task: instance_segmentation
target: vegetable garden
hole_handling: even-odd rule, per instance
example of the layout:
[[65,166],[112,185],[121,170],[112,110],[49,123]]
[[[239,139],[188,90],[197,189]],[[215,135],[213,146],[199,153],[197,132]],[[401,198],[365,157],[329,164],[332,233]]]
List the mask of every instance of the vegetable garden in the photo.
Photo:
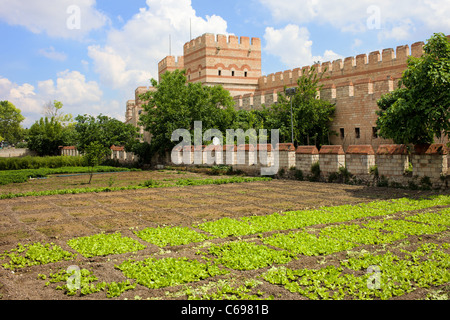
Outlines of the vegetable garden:
[[[450,195],[435,195],[424,197],[401,197],[394,199],[374,199],[357,203],[321,206],[262,214],[231,215],[224,217],[193,219],[181,224],[143,223],[117,229],[99,230],[78,236],[57,236],[43,237],[38,241],[3,242],[2,248],[6,248],[0,256],[2,278],[0,288],[3,298],[15,299],[9,288],[14,283],[28,286],[28,298],[77,299],[258,299],[448,299],[450,278]],[[174,195],[193,190],[180,201],[188,205],[191,198],[203,199],[208,195],[226,193],[234,194],[245,186],[247,194],[254,190],[287,187],[276,181],[261,181],[230,185],[228,189],[222,186],[193,186],[189,183],[179,183],[185,188],[171,187],[165,191]],[[164,188],[151,188],[128,196],[142,199]],[[315,185],[325,189],[324,185],[290,181],[299,188],[307,189]],[[6,205],[11,209],[17,199],[9,199]],[[139,212],[129,215],[129,219],[140,217]]]

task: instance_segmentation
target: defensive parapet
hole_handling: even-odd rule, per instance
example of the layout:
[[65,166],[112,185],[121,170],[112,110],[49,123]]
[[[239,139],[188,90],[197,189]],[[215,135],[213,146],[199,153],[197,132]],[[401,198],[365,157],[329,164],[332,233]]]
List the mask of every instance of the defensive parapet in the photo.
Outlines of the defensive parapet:
[[322,83],[328,85],[359,80],[362,78],[369,78],[373,79],[389,75],[394,78],[399,78],[407,65],[407,60],[410,56],[419,57],[423,54],[423,50],[424,42],[417,42],[411,45],[411,48],[407,45],[398,46],[395,50],[391,48],[384,49],[381,51],[374,51],[368,54],[361,54],[354,57],[348,57],[344,59],[338,59],[332,62],[328,61],[312,66],[308,66],[271,74],[261,77],[258,82],[258,91],[276,90],[280,91],[286,86],[295,86],[298,78],[307,73],[314,67],[316,72],[323,73]]
[[259,38],[251,38],[243,36],[239,38],[239,37],[232,35],[227,36],[221,34],[215,35],[210,33],[206,33],[194,39],[189,42],[185,43],[184,48],[184,55],[190,54],[198,50],[206,47],[215,49],[220,51],[224,49],[233,50],[246,50],[251,52],[255,50],[260,51],[261,49],[261,42]]
[[159,82],[161,79],[161,75],[168,71],[171,72],[175,70],[180,70],[184,69],[184,57],[182,56],[177,57],[173,56],[167,56],[158,63],[158,68]]

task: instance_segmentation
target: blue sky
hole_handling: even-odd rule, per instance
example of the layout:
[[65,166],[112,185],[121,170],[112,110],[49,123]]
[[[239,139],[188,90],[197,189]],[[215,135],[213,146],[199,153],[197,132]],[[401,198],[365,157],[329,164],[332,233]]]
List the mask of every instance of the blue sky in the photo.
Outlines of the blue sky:
[[397,1],[377,0],[343,1],[320,0],[249,0],[245,1],[227,0],[123,0],[0,0],[0,100],[9,100],[21,109],[26,118],[23,124],[28,127],[42,116],[43,106],[48,101],[58,100],[64,103],[63,111],[75,115],[88,113],[93,115],[104,114],[124,120],[126,101],[134,98],[134,88],[149,85],[149,78],[157,78],[157,63],[169,53],[169,33],[172,40],[172,54],[181,56],[183,44],[189,40],[189,21],[192,21],[192,32],[195,37],[207,32],[262,38],[262,69],[264,74],[310,65],[315,61],[328,61],[426,40],[435,32],[450,34],[450,0],[401,0]]

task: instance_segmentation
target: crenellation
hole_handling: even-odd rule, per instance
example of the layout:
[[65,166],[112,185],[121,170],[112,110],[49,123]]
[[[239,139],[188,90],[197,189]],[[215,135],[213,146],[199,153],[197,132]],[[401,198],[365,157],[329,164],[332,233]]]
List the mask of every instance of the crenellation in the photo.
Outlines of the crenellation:
[[[323,86],[318,95],[321,99],[329,100],[337,106],[331,129],[339,134],[330,136],[330,143],[346,146],[353,144],[371,144],[375,149],[381,144],[393,142],[378,137],[375,129],[377,116],[375,112],[378,108],[377,101],[383,94],[391,92],[398,87],[398,82],[407,66],[407,59],[411,56],[420,56],[423,52],[424,42],[417,42],[411,45],[403,45],[348,57],[316,64],[312,66],[305,66],[261,76],[261,42],[260,38],[239,37],[232,35],[218,35],[206,33],[184,45],[184,55],[180,57],[169,56],[161,60],[158,65],[159,70],[171,71],[183,68],[187,71],[188,82],[200,82],[206,85],[214,85],[219,84],[229,91],[234,100],[237,109],[259,109],[264,105],[269,106],[277,102],[278,93],[283,91],[284,87],[293,87],[301,76],[309,74],[311,68],[315,67],[317,73],[323,73],[320,82]],[[141,86],[136,92],[136,109],[142,104],[137,96],[151,89]],[[133,111],[133,121],[137,112]],[[127,120],[130,115],[127,110]]]
[[356,69],[354,70],[359,71],[365,70],[367,69],[368,59],[367,54],[361,54],[356,56]]
[[344,73],[351,72],[353,71],[354,67],[356,67],[356,61],[354,57],[346,57],[344,61],[344,65],[343,69]]
[[292,71],[291,70],[287,70],[283,72],[283,79],[284,85],[289,85],[293,84],[292,73]]
[[411,56],[415,57],[419,57],[423,55],[424,51],[423,46],[424,46],[424,42],[420,41],[421,42],[415,42],[415,43],[411,45]]
[[343,65],[342,59],[337,59],[339,60],[334,60],[332,63],[332,72],[333,76],[338,75],[342,73]]
[[237,36],[233,35],[229,35],[228,38],[228,44],[231,46],[235,46],[236,48],[239,44],[239,38]]
[[384,66],[388,66],[393,65],[395,58],[395,56],[394,49],[390,48],[386,49],[385,48],[382,52],[382,63]]
[[369,54],[369,68],[374,69],[372,68],[378,67],[380,62],[381,62],[381,56],[379,51],[374,51]]

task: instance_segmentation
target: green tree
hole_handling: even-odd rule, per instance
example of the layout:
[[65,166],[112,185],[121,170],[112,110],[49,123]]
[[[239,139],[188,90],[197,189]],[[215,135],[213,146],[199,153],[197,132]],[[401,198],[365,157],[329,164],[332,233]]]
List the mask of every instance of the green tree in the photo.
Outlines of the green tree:
[[435,33],[427,42],[424,48],[424,53],[422,57],[410,57],[407,62],[408,66],[399,82],[399,88],[385,95],[377,102],[379,107],[377,125],[379,136],[388,139],[393,139],[396,144],[410,144],[432,143],[435,137],[440,138],[449,134],[450,126],[450,40],[442,33]]
[[294,142],[301,144],[309,144],[313,141],[317,146],[329,143],[329,135],[334,133],[329,130],[335,110],[335,105],[325,100],[321,100],[317,98],[317,92],[323,87],[319,83],[323,77],[323,73],[318,73],[313,66],[308,74],[304,74],[297,81],[296,93],[292,97],[286,96],[286,90],[282,93],[278,93],[278,103],[269,108],[266,120],[266,125],[267,129],[280,129],[280,140],[283,142],[291,142],[291,127],[291,98],[292,100],[292,111]]
[[203,132],[209,129],[218,129],[224,134],[226,129],[229,129],[233,121],[234,115],[234,102],[228,91],[224,90],[221,86],[204,86],[200,83],[186,83],[185,71],[177,70],[173,72],[166,72],[161,78],[160,83],[153,79],[151,80],[152,86],[157,89],[154,91],[150,91],[142,95],[141,99],[147,103],[143,107],[145,112],[141,114],[140,119],[141,123],[144,127],[152,136],[152,149],[156,152],[163,152],[172,148],[177,143],[170,140],[173,132],[178,129],[185,129],[190,131],[193,139],[194,121],[202,121],[202,126]]
[[11,102],[7,101],[0,101],[0,133],[4,140],[14,144],[21,140],[21,132],[22,134],[21,122],[26,118],[21,114],[21,110],[15,107]]
[[62,112],[63,104],[62,102],[55,100],[53,102],[49,101],[49,102],[45,104],[43,108],[44,110],[43,112],[45,117],[52,118],[52,116],[56,120],[61,123],[65,126],[71,123],[73,123],[73,118],[72,114],[66,114]]
[[109,148],[114,145],[119,146],[124,146],[128,152],[136,142],[139,137],[138,130],[137,128],[130,124],[126,124],[116,119],[102,115],[97,116],[96,118],[90,115],[79,115],[74,119],[77,121],[75,125],[76,135],[78,142],[77,147],[80,152],[84,153],[89,145],[94,142],[99,142],[103,147]]
[[110,155],[111,151],[109,147],[105,147],[103,144],[98,141],[94,141],[92,142],[91,142],[85,147],[84,152],[84,158],[87,164],[90,169],[90,175],[89,182],[87,183],[91,184],[92,179],[94,172],[94,168],[102,163],[103,160],[109,155]]
[[61,124],[53,118],[49,119],[50,118],[45,117],[34,123],[29,130],[28,135],[28,147],[29,149],[37,152],[40,156],[52,156],[58,154],[58,147],[62,145],[63,139],[63,128]]

